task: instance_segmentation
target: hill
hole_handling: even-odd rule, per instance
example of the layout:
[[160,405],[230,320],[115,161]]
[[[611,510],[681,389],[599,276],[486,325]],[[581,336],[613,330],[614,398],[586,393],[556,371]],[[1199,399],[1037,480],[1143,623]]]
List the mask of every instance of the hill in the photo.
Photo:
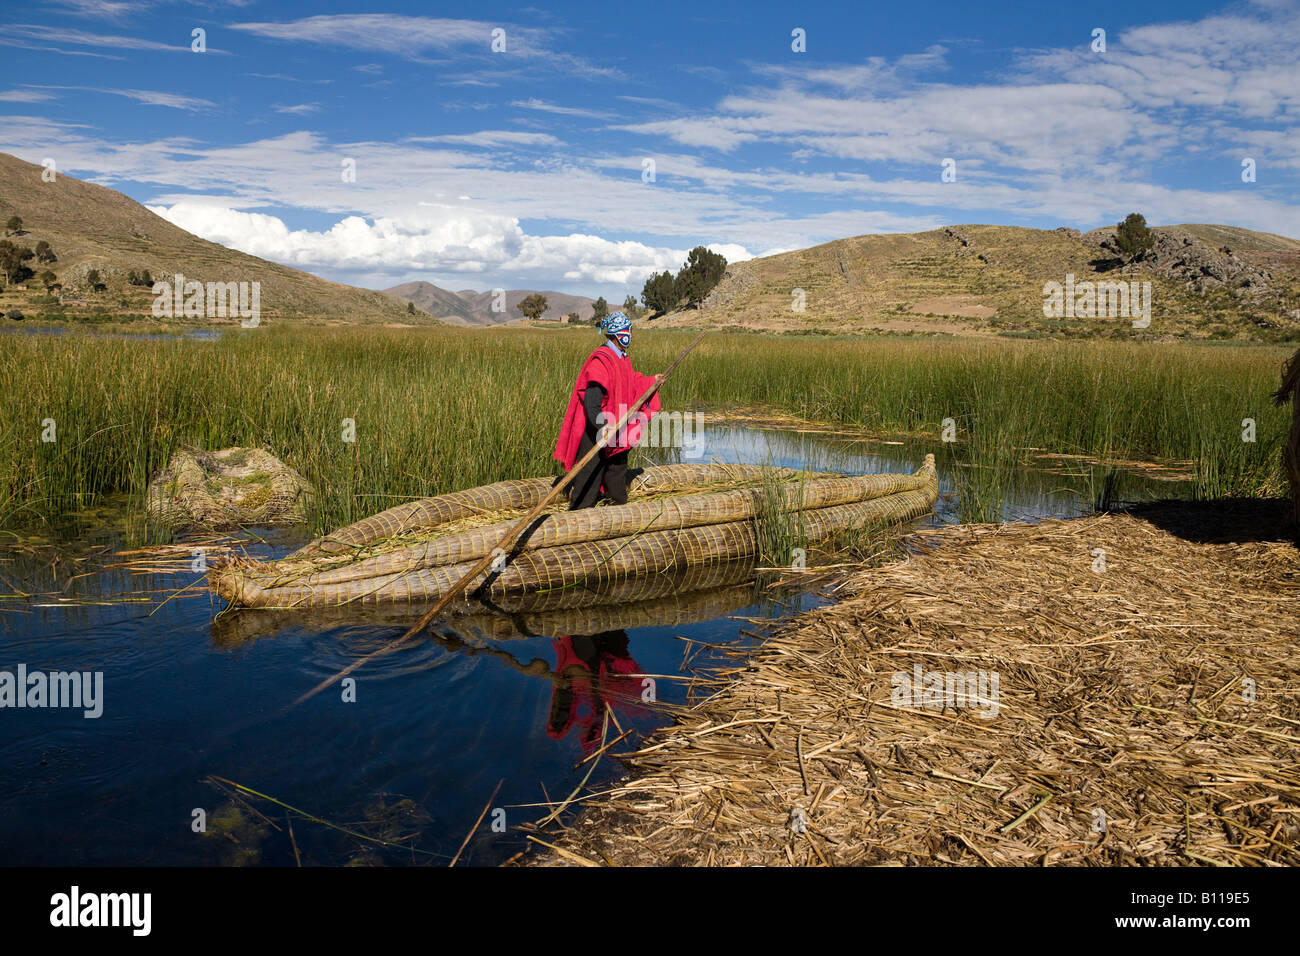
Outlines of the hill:
[[[43,168],[0,152],[0,224],[17,214],[23,221],[23,234],[6,237],[12,242],[33,247],[42,239],[50,244],[58,260],[50,264],[28,263],[38,274],[48,267],[59,278],[65,297],[85,301],[85,308],[113,314],[150,314],[154,296],[149,287],[129,285],[128,273],[147,269],[154,280],[170,281],[176,272],[199,282],[259,282],[261,321],[316,319],[356,322],[429,322],[429,316],[411,317],[402,304],[380,292],[339,284],[207,241],[173,225],[122,193],[60,173],[54,182],[42,182]],[[86,275],[97,269],[104,289],[92,290]],[[52,300],[34,308],[47,309],[58,305]],[[11,305],[15,298],[12,288],[6,297]],[[237,318],[212,320],[231,323]]]
[[443,289],[427,282],[419,281],[406,283],[384,290],[384,294],[412,303],[419,309],[431,316],[453,325],[472,325],[479,324],[472,315],[471,311],[460,294]]
[[[427,282],[419,281],[402,284],[385,290],[387,294],[412,302],[430,315],[455,324],[478,325],[502,324],[520,319],[519,303],[540,290],[505,290],[505,312],[492,311],[496,295],[493,291],[479,292],[472,290],[449,291]],[[589,321],[593,311],[593,299],[547,290],[539,291],[547,299],[548,307],[541,319],[559,321],[563,316],[576,312],[582,321]]]
[[1009,226],[960,225],[914,234],[866,235],[730,265],[723,279],[698,310],[682,310],[654,319],[654,325],[682,326],[720,325],[756,330],[819,334],[881,331],[991,335],[1129,336],[1136,330],[1125,317],[1044,316],[1045,284],[1053,282],[1151,282],[1150,323],[1141,334],[1152,336],[1286,340],[1300,337],[1300,240],[1226,226],[1193,224],[1154,228],[1155,246],[1130,265],[1122,263],[1113,245],[1113,226],[1083,234],[1071,229],[1043,230]]

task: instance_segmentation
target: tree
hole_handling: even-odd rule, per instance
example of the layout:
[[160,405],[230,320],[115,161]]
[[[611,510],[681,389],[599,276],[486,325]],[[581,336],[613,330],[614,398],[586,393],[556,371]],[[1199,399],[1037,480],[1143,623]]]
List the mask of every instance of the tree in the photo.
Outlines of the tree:
[[6,228],[9,233],[17,234],[22,232],[23,222],[20,216],[14,215],[9,218],[6,223]]
[[33,258],[34,254],[30,248],[23,246],[17,246],[7,240],[0,240],[0,271],[4,272],[6,282],[11,284],[21,282],[32,274],[30,269],[24,263]]
[[676,300],[685,300],[687,306],[694,306],[705,296],[704,285],[704,278],[699,272],[691,271],[683,267],[676,276],[674,286]]
[[579,313],[575,312],[571,312],[566,315],[566,322],[569,324],[576,324],[580,318]]
[[597,299],[593,304],[593,310],[592,321],[593,325],[597,325],[607,317],[609,313],[608,303],[603,296]]
[[47,291],[50,291],[57,282],[57,278],[56,274],[49,270],[45,270],[40,274],[39,279]]
[[689,251],[687,260],[675,279],[678,297],[686,299],[688,305],[697,306],[722,279],[727,265],[725,257],[702,246],[698,246]]
[[521,313],[531,320],[536,321],[543,315],[549,306],[546,297],[539,293],[532,293],[521,301],[518,307]]
[[97,269],[92,269],[87,272],[86,280],[93,291],[98,291],[101,287],[100,274]]
[[407,311],[408,315],[415,315],[415,307],[413,302],[408,302]]
[[636,297],[629,294],[625,299],[621,309],[632,318],[637,318],[639,310]]
[[57,261],[57,257],[47,241],[42,240],[37,243],[35,250],[36,259],[42,263],[49,264]]
[[1122,257],[1130,264],[1143,253],[1151,248],[1154,242],[1154,235],[1147,226],[1144,216],[1137,213],[1131,213],[1117,225],[1115,236],[1117,247]]
[[665,271],[661,273],[652,273],[643,286],[642,301],[646,307],[656,314],[661,314],[675,307],[678,300],[675,281],[671,272]]

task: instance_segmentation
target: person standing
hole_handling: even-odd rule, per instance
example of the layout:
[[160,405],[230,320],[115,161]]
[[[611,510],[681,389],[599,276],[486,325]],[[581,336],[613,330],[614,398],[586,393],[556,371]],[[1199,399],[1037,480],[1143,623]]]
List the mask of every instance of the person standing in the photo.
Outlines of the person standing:
[[614,427],[647,389],[660,383],[661,376],[646,376],[636,372],[629,357],[631,322],[623,312],[614,312],[598,325],[607,340],[585,360],[576,380],[553,456],[568,470],[608,434],[609,444],[580,472],[570,487],[570,510],[594,507],[603,496],[616,505],[627,502],[627,461],[630,450],[638,441],[645,424],[660,407],[659,395],[655,393],[619,434],[613,434]]

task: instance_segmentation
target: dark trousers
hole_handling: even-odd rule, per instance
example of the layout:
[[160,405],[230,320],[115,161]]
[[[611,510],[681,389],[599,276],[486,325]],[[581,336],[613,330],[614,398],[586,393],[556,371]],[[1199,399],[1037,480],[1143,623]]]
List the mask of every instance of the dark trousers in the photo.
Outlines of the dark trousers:
[[[628,485],[627,466],[629,451],[610,455],[603,451],[577,475],[569,490],[570,510],[576,510],[595,506],[601,497],[601,486],[605,486],[604,497],[615,504],[626,504],[628,497]],[[579,460],[596,445],[594,438],[589,429],[582,437],[578,451]]]

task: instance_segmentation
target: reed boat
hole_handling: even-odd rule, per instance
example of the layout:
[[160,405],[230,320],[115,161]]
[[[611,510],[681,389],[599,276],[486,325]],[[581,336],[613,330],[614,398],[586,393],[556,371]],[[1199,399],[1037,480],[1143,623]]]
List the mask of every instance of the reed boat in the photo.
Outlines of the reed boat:
[[[647,468],[632,478],[628,503],[568,512],[564,502],[541,514],[505,554],[503,550],[467,592],[472,601],[516,606],[557,607],[582,604],[593,592],[644,591],[658,581],[678,592],[716,586],[719,569],[759,558],[765,529],[776,517],[800,539],[813,544],[855,529],[885,527],[930,512],[939,494],[933,454],[915,473],[849,476],[747,465],[679,464]],[[447,594],[483,557],[496,551],[508,530],[547,496],[555,479],[537,478],[505,481],[400,505],[314,540],[282,559],[260,562],[239,557],[211,567],[210,588],[236,607],[291,609],[432,602]]]
[[[764,600],[756,585],[753,561],[718,563],[703,577],[694,568],[678,574],[655,574],[602,587],[584,587],[513,596],[498,603],[463,597],[446,606],[445,625],[436,630],[444,636],[475,644],[541,637],[549,638],[660,626],[680,627],[727,616]],[[414,616],[410,606],[398,603],[353,605],[269,611],[248,610],[218,615],[212,620],[210,636],[217,647],[232,648],[289,633],[319,633],[340,629],[362,634],[367,631],[389,632],[409,628]],[[696,589],[681,589],[694,582]]]

